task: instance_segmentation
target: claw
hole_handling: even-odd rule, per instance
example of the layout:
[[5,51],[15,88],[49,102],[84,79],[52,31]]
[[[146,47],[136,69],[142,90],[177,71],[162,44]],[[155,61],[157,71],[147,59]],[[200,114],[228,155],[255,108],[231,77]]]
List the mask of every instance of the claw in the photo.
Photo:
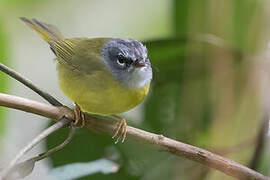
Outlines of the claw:
[[76,126],[78,126],[79,123],[80,125],[79,127],[81,128],[85,126],[85,118],[84,114],[81,110],[81,109],[78,104],[75,103],[74,113],[74,117],[75,121],[72,123]]
[[[116,119],[118,121],[117,126],[117,128],[113,136],[111,137],[114,138],[117,136],[118,136],[116,141],[115,142],[116,145],[121,139],[122,144],[124,142],[126,138],[127,128],[127,124],[125,119],[116,115],[112,115],[112,118]],[[121,129],[121,133],[120,131]]]
[[113,136],[112,135],[113,140],[118,134],[122,126],[121,121],[118,121],[117,124],[117,128]]
[[127,132],[127,125],[126,120],[124,124],[123,123],[122,136],[122,143],[125,141]]

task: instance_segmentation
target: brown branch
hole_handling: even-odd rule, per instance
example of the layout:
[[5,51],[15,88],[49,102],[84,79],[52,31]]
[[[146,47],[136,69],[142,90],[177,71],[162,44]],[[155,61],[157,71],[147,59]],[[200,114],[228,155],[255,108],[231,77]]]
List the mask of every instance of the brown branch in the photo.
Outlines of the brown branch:
[[[213,168],[233,177],[245,180],[249,179],[256,180],[270,180],[270,178],[265,176],[238,163],[215,154],[203,149],[186,144],[180,142],[163,136],[148,132],[142,130],[134,127],[128,126],[127,131],[128,139],[130,138],[138,140],[153,145],[157,148],[161,149],[177,156],[186,158],[190,160],[198,162],[208,167]],[[73,117],[73,111],[66,107],[57,107],[18,97],[4,94],[0,93],[0,105],[3,106],[17,109],[28,112],[55,119],[59,119],[59,117],[63,117],[65,115],[68,117]],[[115,127],[110,121],[97,117],[87,114],[85,114],[86,122],[86,128],[91,130],[113,134]]]
[[38,94],[51,104],[55,106],[62,106],[62,104],[52,96],[46,92],[42,90],[31,82],[31,81],[27,79],[17,72],[1,63],[0,64],[0,70],[16,80],[20,82]]

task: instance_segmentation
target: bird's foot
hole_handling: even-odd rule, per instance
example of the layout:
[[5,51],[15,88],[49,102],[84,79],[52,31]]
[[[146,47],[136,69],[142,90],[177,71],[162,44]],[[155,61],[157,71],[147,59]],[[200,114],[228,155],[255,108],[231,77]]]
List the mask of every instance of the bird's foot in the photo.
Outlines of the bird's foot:
[[74,114],[74,120],[73,125],[77,126],[81,128],[85,126],[85,116],[83,112],[82,112],[80,107],[79,105],[75,103]]
[[110,116],[118,121],[114,135],[113,134],[112,138],[116,138],[117,137],[116,141],[115,142],[116,145],[119,141],[120,139],[122,143],[124,142],[126,138],[127,128],[127,124],[125,119],[121,117],[116,115],[115,115]]

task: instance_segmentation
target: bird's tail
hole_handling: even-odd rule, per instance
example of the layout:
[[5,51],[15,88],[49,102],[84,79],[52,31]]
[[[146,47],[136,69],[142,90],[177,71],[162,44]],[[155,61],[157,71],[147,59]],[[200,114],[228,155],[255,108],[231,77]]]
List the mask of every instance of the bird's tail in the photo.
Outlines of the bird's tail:
[[61,33],[55,26],[48,24],[40,22],[35,19],[28,19],[24,17],[20,17],[20,19],[24,22],[30,27],[36,31],[40,36],[43,39],[47,42],[54,41],[59,41],[64,39],[63,35]]

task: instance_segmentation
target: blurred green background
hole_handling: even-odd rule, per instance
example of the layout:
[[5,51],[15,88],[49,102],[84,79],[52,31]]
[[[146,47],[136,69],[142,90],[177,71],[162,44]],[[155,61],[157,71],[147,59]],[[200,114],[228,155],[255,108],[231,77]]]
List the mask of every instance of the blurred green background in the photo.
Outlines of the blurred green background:
[[[145,1],[117,0],[113,1],[99,0],[78,1],[70,0],[25,0],[1,0],[0,5],[0,62],[12,67],[67,105],[73,105],[58,88],[54,56],[46,44],[17,18],[21,16],[31,17],[56,25],[68,37],[124,37],[133,38],[143,41],[147,47],[154,72],[153,81],[149,95],[142,105],[123,115],[128,120],[128,124],[145,130],[164,135],[177,140],[207,149],[246,165],[251,161],[257,142],[256,137],[262,123],[263,110],[267,110],[270,102],[269,56],[267,52],[270,28],[269,18],[270,2],[266,0],[208,0],[204,1],[188,0],[151,0]],[[111,160],[119,165],[119,171],[112,174],[95,173],[80,179],[124,179],[160,180],[167,179],[201,180],[208,179],[234,179],[228,176],[190,161],[153,149],[145,144],[128,139],[124,144],[114,144],[110,136],[95,133],[81,128],[68,146],[48,159],[38,162],[32,174],[24,179],[47,179],[46,176],[52,168],[76,162],[89,162],[103,158]],[[0,168],[4,166],[22,147],[51,122],[38,116],[0,107]],[[40,97],[18,83],[12,80],[0,72],[0,91],[36,100],[43,101]],[[35,155],[62,142],[67,135],[69,129],[64,129],[48,137],[46,142],[36,148],[28,157]],[[262,155],[258,162],[257,170],[266,175],[270,175],[270,161],[269,132]]]

